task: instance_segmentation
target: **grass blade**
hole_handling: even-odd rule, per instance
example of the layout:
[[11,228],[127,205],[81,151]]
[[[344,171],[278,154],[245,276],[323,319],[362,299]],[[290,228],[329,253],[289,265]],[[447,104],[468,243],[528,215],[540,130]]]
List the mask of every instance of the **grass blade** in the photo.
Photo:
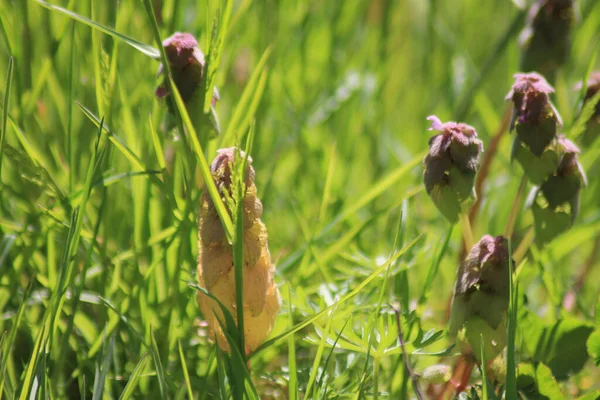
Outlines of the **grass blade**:
[[158,50],[150,46],[120,33],[110,28],[62,7],[51,4],[43,0],[32,0],[41,6],[52,11],[57,12],[70,18],[118,39],[131,46],[145,55],[156,60],[160,59],[160,54]]
[[4,150],[4,144],[7,132],[8,115],[9,107],[10,92],[12,83],[14,60],[15,59],[11,56],[9,60],[6,79],[3,106],[2,121],[2,125],[0,135],[0,178],[1,176],[2,165],[2,161]]
[[[219,148],[227,147],[234,143],[234,137],[236,132],[244,132],[256,110],[263,93],[267,74],[265,70],[265,66],[271,54],[271,49],[269,46],[265,51],[254,70],[241,96],[239,101],[234,110],[227,129],[225,133],[219,140]],[[241,141],[241,138],[236,139]]]
[[[103,396],[106,379],[114,347],[115,340],[115,336],[113,335],[108,343],[104,343],[102,351],[98,355],[98,362],[96,368],[96,372],[93,389],[93,395],[92,400],[101,400]],[[102,362],[100,364],[101,358]],[[103,333],[106,334],[106,331]]]
[[149,353],[145,352],[142,356],[136,365],[132,373],[129,377],[129,379],[119,399],[120,400],[127,400],[133,396],[141,375],[144,371],[149,359],[148,357]]
[[151,345],[152,356],[155,366],[157,376],[159,384],[160,394],[160,398],[164,399],[168,399],[168,388],[163,367],[161,361],[160,356],[152,327],[150,327]]
[[513,273],[514,269],[512,258],[512,241],[508,239],[508,251],[511,256],[509,258],[509,267],[510,275],[509,288],[510,298],[508,318],[508,332],[507,355],[506,395],[507,399],[517,399],[517,392],[515,348],[516,325],[517,321],[517,289]]
[[179,354],[185,381],[189,399],[193,399],[193,394],[186,362],[180,340],[178,340],[178,346]]

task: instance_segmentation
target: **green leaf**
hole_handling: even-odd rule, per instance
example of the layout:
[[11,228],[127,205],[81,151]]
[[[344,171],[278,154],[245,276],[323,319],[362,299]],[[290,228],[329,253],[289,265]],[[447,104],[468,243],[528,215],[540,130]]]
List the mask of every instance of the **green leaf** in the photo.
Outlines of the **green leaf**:
[[600,366],[600,330],[595,330],[588,338],[586,344],[589,355],[597,366]]
[[536,368],[531,364],[520,364],[518,368],[517,386],[520,393],[524,394],[528,400],[564,400],[565,397],[561,390],[559,385],[554,378],[550,369],[545,364],[538,364]]
[[566,379],[569,375],[579,372],[584,366],[588,358],[588,353],[586,347],[586,341],[594,329],[590,324],[573,319],[564,319],[548,325],[543,324],[539,318],[530,312],[522,312],[520,320],[520,324],[523,334],[523,342],[534,360],[544,363],[551,369],[554,376],[559,380]]

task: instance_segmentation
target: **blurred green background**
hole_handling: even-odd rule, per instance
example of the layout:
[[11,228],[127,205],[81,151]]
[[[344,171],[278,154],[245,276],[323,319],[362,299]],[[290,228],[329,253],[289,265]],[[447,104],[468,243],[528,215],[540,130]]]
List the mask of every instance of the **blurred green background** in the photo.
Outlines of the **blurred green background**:
[[[227,131],[245,90],[256,101],[254,146],[251,153],[272,255],[283,300],[274,336],[351,292],[397,250],[414,239],[418,241],[393,264],[384,287],[385,274],[378,275],[353,297],[295,334],[277,342],[252,358],[252,376],[262,398],[278,397],[313,386],[307,398],[350,398],[360,394],[398,399],[413,392],[402,365],[392,305],[402,311],[408,352],[422,348],[424,333],[435,328],[435,341],[420,352],[442,351],[451,343],[442,335],[461,245],[460,229],[455,228],[438,270],[432,269],[449,228],[422,188],[420,162],[428,145],[428,114],[473,125],[487,148],[510,106],[504,99],[519,68],[518,36],[525,13],[512,1],[441,0],[281,1],[235,1],[215,81],[221,96],[216,108],[223,131]],[[197,229],[196,220],[202,182],[178,136],[161,128],[166,107],[155,98],[158,63],[124,43],[29,0],[0,0],[0,93],[4,94],[10,55],[15,58],[1,168],[0,225],[0,332],[6,332],[2,346],[5,397],[20,393],[28,367],[32,368],[30,388],[38,378],[38,396],[89,398],[95,383],[105,388],[104,398],[119,397],[154,336],[170,394],[186,397],[185,364],[195,396],[208,399],[220,393],[214,346],[208,341],[189,281],[195,282]],[[583,191],[581,213],[572,230],[529,257],[518,282],[530,309],[549,322],[562,315],[560,302],[592,251],[600,226],[600,203],[595,175],[589,175],[590,187]],[[577,115],[578,92],[572,86],[584,77],[600,38],[600,1],[581,0],[568,63],[556,75],[554,100],[568,130]],[[473,227],[475,240],[484,234],[501,235],[519,185],[521,170],[509,160],[511,139],[504,134],[484,189],[481,213]],[[57,4],[137,40],[157,48],[143,1],[52,1]],[[206,53],[219,1],[154,0],[161,37],[180,31],[193,33]],[[94,169],[91,194],[81,213],[81,239],[63,260],[75,208],[81,204],[99,130],[77,104],[91,110],[120,139],[121,148],[103,134],[98,150],[105,155]],[[582,287],[573,316],[590,320],[599,295],[599,272],[594,269]],[[44,326],[43,315],[62,276],[65,289],[55,328],[43,347],[35,348]],[[157,398],[161,373],[151,361],[143,365],[140,382],[132,387],[134,398]],[[598,368],[590,366],[564,386],[573,396],[600,381]],[[213,160],[216,148],[236,145],[246,132],[235,129],[225,143],[219,138],[206,145],[206,159]],[[532,223],[531,211],[520,211],[513,240],[518,241]],[[411,359],[417,372],[440,359],[416,354]],[[598,146],[582,156],[587,169],[599,156]],[[263,70],[256,67],[267,48],[271,51]],[[289,345],[295,347],[296,362],[290,366]],[[250,79],[255,72],[265,85],[261,97],[258,81]],[[337,337],[336,350],[325,360]],[[158,141],[153,141],[151,125],[156,129]],[[32,353],[39,362],[31,367]]]

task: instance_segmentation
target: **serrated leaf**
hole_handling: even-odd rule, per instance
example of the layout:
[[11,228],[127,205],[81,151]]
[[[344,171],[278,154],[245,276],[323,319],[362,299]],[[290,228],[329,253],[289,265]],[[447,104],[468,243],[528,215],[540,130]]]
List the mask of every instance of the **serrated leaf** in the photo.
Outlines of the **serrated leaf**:
[[586,344],[588,353],[596,365],[600,367],[600,330],[595,330],[588,338]]

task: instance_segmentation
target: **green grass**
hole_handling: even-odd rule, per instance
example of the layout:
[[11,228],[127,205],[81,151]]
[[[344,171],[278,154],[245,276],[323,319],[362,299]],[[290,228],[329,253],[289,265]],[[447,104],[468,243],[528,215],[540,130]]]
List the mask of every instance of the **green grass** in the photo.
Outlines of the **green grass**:
[[[435,114],[444,121],[458,119],[475,127],[486,149],[510,106],[504,99],[519,68],[518,36],[525,13],[509,1],[331,1],[51,0],[1,0],[0,5],[0,173],[0,398],[182,398],[399,399],[416,397],[412,381],[428,366],[440,363],[454,365],[459,350],[445,333],[449,303],[463,242],[462,226],[449,227],[423,189],[421,162],[429,146],[428,115]],[[507,363],[520,369],[508,371],[506,386],[494,384],[493,375],[475,368],[470,382],[494,399],[492,390],[528,393],[527,378],[555,384],[549,370],[558,378],[562,398],[592,397],[600,388],[600,370],[586,354],[584,335],[597,328],[600,272],[598,257],[589,260],[600,231],[599,141],[581,150],[590,185],[581,192],[581,211],[573,228],[541,249],[535,246],[514,264]],[[244,250],[239,239],[241,206],[232,218],[218,196],[208,168],[218,149],[237,145],[251,155],[283,304],[270,338],[246,360],[233,318],[222,321],[235,351],[223,354],[210,340],[196,301],[197,215],[204,186],[215,200],[234,250],[239,271]],[[208,58],[205,94],[217,85],[221,99],[216,106],[222,133],[210,141],[177,97],[178,133],[164,130],[165,104],[155,98],[158,63],[166,58],[158,44],[175,30],[194,34]],[[484,186],[482,207],[472,229],[473,239],[515,230],[510,244],[516,250],[534,221],[531,212],[514,202],[523,171],[510,163],[511,137],[503,135]],[[582,94],[571,87],[599,67],[600,2],[580,0],[580,22],[574,27],[571,56],[556,76],[554,101],[565,122],[564,130],[577,141],[585,127],[577,118]],[[579,272],[591,261],[592,265],[570,311],[561,306]],[[576,372],[561,376],[556,365],[579,364]],[[204,109],[209,110],[211,95],[204,97]],[[399,322],[404,344],[399,345]],[[428,383],[419,382],[423,394]]]

